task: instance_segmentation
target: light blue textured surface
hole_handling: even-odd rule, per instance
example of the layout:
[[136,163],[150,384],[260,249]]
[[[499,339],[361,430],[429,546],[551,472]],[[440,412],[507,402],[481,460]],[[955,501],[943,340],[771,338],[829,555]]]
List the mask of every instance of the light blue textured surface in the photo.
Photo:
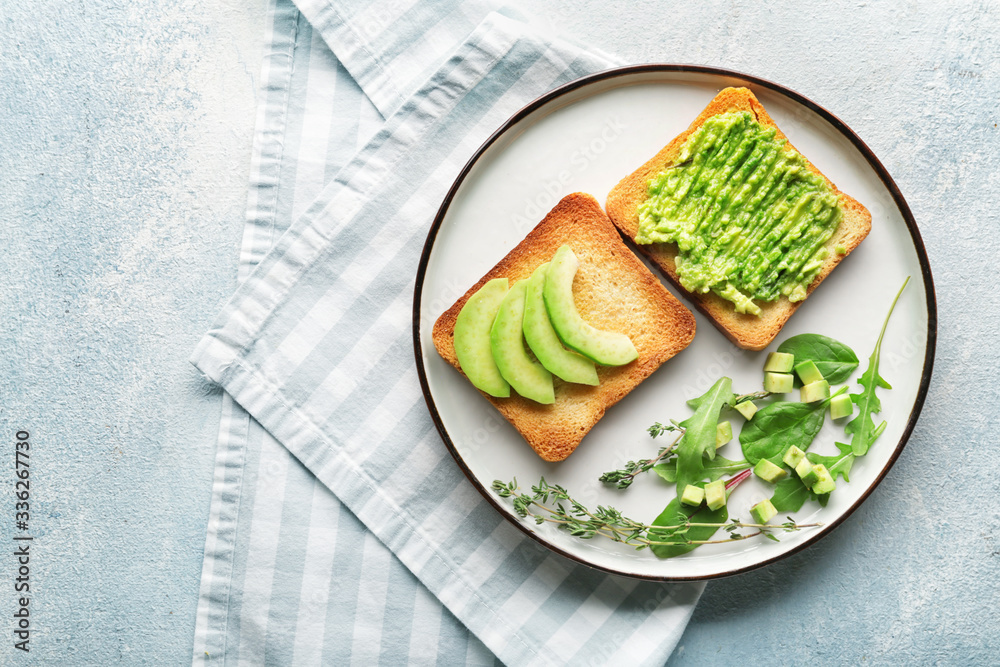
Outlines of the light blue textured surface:
[[192,349],[235,284],[238,242],[242,227],[254,110],[254,82],[260,67],[263,3],[98,2],[1,3],[0,27],[0,243],[5,251],[0,281],[0,537],[4,553],[11,552],[13,433],[24,428],[32,435],[32,649],[28,656],[12,648],[14,557],[0,558],[0,664],[176,664],[189,661],[220,403],[218,389],[203,381],[187,361]]
[[[5,2],[0,15],[0,238],[6,253],[0,283],[0,438],[6,443],[20,427],[32,432],[34,577],[32,664],[177,664],[189,660],[220,399],[185,360],[233,288],[248,166],[263,13],[263,4],[85,0],[28,6]],[[995,211],[1000,83],[993,28],[1000,20],[997,7],[975,3],[891,5],[844,2],[822,12],[786,4],[693,3],[687,8],[567,1],[529,9],[562,33],[631,61],[689,62],[728,67],[783,83],[825,106],[851,126],[880,157],[913,207],[935,271],[940,320],[937,364],[928,402],[911,442],[883,484],[850,520],[817,546],[763,570],[710,584],[671,664],[786,664],[810,661],[851,664],[991,664],[1000,645],[995,581],[1000,572],[997,385],[992,376],[1000,361],[994,342],[1000,304],[994,277],[1000,245]],[[10,560],[0,560],[0,620],[12,607]],[[9,542],[10,483],[0,475],[0,539]],[[30,664],[0,641],[0,663]],[[975,485],[959,487],[968,472],[976,470]]]

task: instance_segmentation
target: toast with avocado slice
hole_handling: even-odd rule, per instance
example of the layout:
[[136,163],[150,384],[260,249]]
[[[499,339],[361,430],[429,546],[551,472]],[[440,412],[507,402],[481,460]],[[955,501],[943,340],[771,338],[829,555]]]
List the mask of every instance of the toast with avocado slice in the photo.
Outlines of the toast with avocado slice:
[[686,130],[621,182],[607,195],[606,210],[613,223],[733,342],[743,349],[762,350],[773,340],[798,306],[869,233],[872,217],[863,205],[840,190],[792,146],[751,91],[745,88],[722,89]]
[[431,333],[436,350],[449,363],[462,373],[454,342],[456,321],[467,301],[492,279],[505,278],[512,287],[521,281],[528,281],[539,267],[551,261],[562,246],[569,246],[580,263],[572,280],[573,301],[581,318],[595,329],[627,335],[639,356],[620,366],[596,365],[598,384],[565,382],[554,375],[554,402],[545,405],[511,391],[510,397],[497,397],[481,392],[525,439],[544,461],[561,461],[568,457],[609,408],[623,398],[663,363],[689,345],[695,334],[695,317],[665,287],[627,247],[597,201],[590,195],[574,192],[560,201],[543,220],[505,257],[438,318]]

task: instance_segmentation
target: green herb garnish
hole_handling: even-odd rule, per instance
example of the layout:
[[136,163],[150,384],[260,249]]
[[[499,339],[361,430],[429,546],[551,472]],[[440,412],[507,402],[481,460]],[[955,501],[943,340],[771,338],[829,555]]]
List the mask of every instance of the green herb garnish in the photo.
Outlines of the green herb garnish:
[[797,475],[793,473],[776,484],[774,494],[771,499],[773,506],[780,512],[796,512],[802,507],[806,500],[817,497],[811,490],[804,485]]
[[[738,473],[752,466],[746,460],[732,460],[717,455],[715,459],[704,462],[704,479],[708,481],[715,481],[726,475]],[[677,477],[677,463],[675,459],[652,467],[653,471],[667,482],[675,484]]]
[[845,382],[859,365],[859,361],[853,350],[846,345],[832,338],[818,334],[800,334],[787,339],[778,346],[777,352],[794,354],[796,364],[809,360],[813,361],[821,374],[830,384]]
[[849,477],[849,473],[856,458],[856,456],[849,445],[838,442],[834,443],[839,451],[838,455],[828,456],[824,456],[813,453],[807,453],[807,457],[812,464],[822,464],[827,468],[834,480],[839,476],[843,477],[845,482],[850,482]]
[[615,484],[618,489],[626,489],[631,485],[637,475],[648,471],[667,459],[674,454],[674,449],[684,432],[683,428],[675,422],[665,425],[657,422],[647,429],[651,437],[655,438],[667,432],[676,432],[680,433],[671,444],[660,448],[656,457],[637,461],[628,461],[623,468],[603,473],[599,478],[602,483]]
[[[677,494],[650,525],[634,521],[612,507],[599,506],[592,511],[571,497],[563,487],[546,483],[543,477],[530,493],[521,492],[515,480],[509,484],[496,480],[492,488],[503,498],[511,499],[516,513],[539,524],[550,522],[584,540],[599,536],[640,549],[650,548],[657,557],[668,558],[687,553],[699,546],[746,539],[760,535],[776,541],[775,529],[793,531],[822,524],[796,524],[790,517],[783,525],[746,523],[730,518],[727,505],[713,511],[704,505],[695,508],[682,504],[679,497],[689,484],[700,486],[732,474],[726,484],[727,493],[752,475],[750,468],[764,458],[782,466],[782,458],[792,445],[806,452],[823,426],[831,399],[848,391],[845,386],[828,398],[810,403],[780,401],[764,406],[744,425],[738,437],[746,460],[732,460],[716,455],[716,433],[722,409],[747,400],[766,398],[769,392],[734,395],[730,378],[722,377],[703,395],[687,402],[695,413],[683,422],[655,423],[647,429],[653,439],[668,432],[679,434],[652,458],[627,462],[623,468],[602,474],[599,480],[626,490],[639,474],[652,470],[665,481],[676,485]],[[906,279],[891,305],[864,374],[857,380],[863,391],[849,396],[860,412],[844,429],[852,438],[850,445],[838,442],[835,456],[806,453],[810,463],[824,465],[832,478],[847,481],[856,458],[865,454],[886,427],[885,421],[875,425],[872,415],[882,411],[876,388],[892,388],[879,373],[881,347],[891,314],[910,278]],[[844,382],[860,363],[852,349],[840,342],[819,334],[803,334],[784,341],[777,350],[795,355],[796,360],[811,360],[828,383]],[[779,512],[798,512],[807,500],[816,500],[825,507],[831,494],[817,495],[794,473],[776,483],[771,502]],[[730,534],[724,539],[713,538],[721,528]]]
[[705,457],[715,459],[717,427],[722,408],[733,399],[732,380],[726,376],[718,380],[704,395],[688,401],[688,405],[695,410],[694,414],[679,425],[686,430],[677,445],[677,478],[676,483],[678,497],[688,484],[694,484],[705,479]]
[[[588,539],[598,536],[633,546],[638,550],[652,548],[655,553],[663,548],[688,547],[687,551],[703,544],[723,543],[751,538],[763,534],[777,540],[772,533],[777,528],[789,533],[804,528],[823,526],[821,523],[796,524],[792,519],[782,524],[761,524],[736,521],[691,521],[692,517],[681,514],[676,522],[662,522],[655,525],[641,523],[624,516],[615,508],[600,506],[592,511],[571,497],[564,487],[549,484],[542,478],[531,490],[530,494],[522,492],[515,479],[508,484],[496,479],[491,487],[502,498],[511,499],[516,513],[523,518],[531,518],[536,524],[553,523],[577,538]],[[730,535],[725,539],[713,540],[702,538],[707,530],[709,537],[723,527]],[[728,486],[734,486],[750,475],[749,471],[730,481]],[[738,533],[739,529],[753,529],[751,533]],[[693,507],[693,513],[702,518],[698,509]]]
[[891,389],[891,385],[878,373],[881,347],[889,320],[899,299],[909,280],[908,276],[892,303],[883,325],[874,350],[869,360],[868,368],[858,381],[859,385],[863,387],[863,391],[850,395],[852,400],[859,407],[859,415],[845,426],[845,433],[852,436],[851,447],[856,457],[866,454],[871,445],[884,430],[886,426],[885,420],[876,427],[872,415],[881,411],[881,403],[876,394],[877,388]]
[[[739,438],[745,458],[754,465],[760,460],[765,458],[780,466],[784,455],[793,444],[805,452],[825,422],[826,412],[831,397],[824,400],[807,403],[788,402],[782,401],[770,404],[759,410],[750,421],[743,426]],[[843,393],[843,388],[833,396]]]
[[[729,517],[727,505],[713,511],[703,504],[697,508],[685,507],[678,498],[674,498],[653,522],[653,526],[659,527],[649,531],[650,538],[658,543],[650,548],[657,557],[668,558],[684,554],[709,541],[719,529],[727,524]],[[754,535],[740,535],[739,539],[750,537]],[[696,521],[699,525],[690,525],[690,521]],[[687,538],[681,542],[677,542],[679,537]],[[684,526],[680,530],[677,526]]]

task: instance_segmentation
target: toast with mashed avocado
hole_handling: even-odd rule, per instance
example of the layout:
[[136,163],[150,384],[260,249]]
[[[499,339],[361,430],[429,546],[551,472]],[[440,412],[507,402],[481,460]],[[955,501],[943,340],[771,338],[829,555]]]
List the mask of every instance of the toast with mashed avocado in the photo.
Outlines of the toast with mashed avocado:
[[[528,398],[515,391],[481,391],[545,461],[562,461],[571,454],[608,408],[618,402],[667,360],[688,346],[695,334],[695,318],[626,246],[594,197],[577,192],[564,197],[517,246],[436,320],[432,334],[434,345],[442,357],[462,373],[456,346],[456,324],[469,299],[488,297],[480,292],[487,284],[512,293],[519,282],[529,281],[545,263],[557,264],[570,250],[578,263],[572,281],[572,298],[577,312],[588,325],[609,335],[626,335],[638,356],[629,354],[614,362],[622,365],[603,365],[596,354],[596,385],[584,377],[569,383],[552,374],[554,398]],[[570,348],[575,344],[567,338],[563,342]],[[580,348],[581,361],[588,350]]]
[[792,146],[751,91],[745,88],[724,88],[686,130],[609,192],[605,209],[613,223],[740,348],[760,351],[772,341],[799,305],[869,233],[872,218],[866,207],[840,190]]

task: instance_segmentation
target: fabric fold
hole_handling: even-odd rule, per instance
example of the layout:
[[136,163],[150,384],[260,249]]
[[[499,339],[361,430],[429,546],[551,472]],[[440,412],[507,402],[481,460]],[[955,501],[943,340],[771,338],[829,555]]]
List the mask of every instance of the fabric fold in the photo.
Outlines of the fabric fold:
[[[492,13],[416,93],[406,99],[279,240],[237,290],[195,352],[192,362],[219,384],[359,519],[443,604],[504,662],[511,664],[603,663],[624,660],[640,664],[663,663],[678,640],[701,589],[701,585],[659,585],[606,575],[556,556],[529,540],[496,513],[463,476],[446,451],[426,411],[415,370],[410,333],[410,309],[415,271],[427,228],[447,188],[471,154],[505,119],[537,96],[561,84],[608,66],[607,61],[568,44],[543,38],[516,21]],[[374,82],[371,95],[390,89]],[[391,110],[388,93],[379,110]],[[356,51],[343,56],[363,61]]]
[[[389,664],[464,660],[467,665],[496,665],[496,659],[342,503],[228,394],[223,394],[211,508],[207,531],[193,651],[193,664],[345,664],[353,660]],[[242,281],[288,227],[385,121],[290,0],[274,0],[269,8],[266,56],[261,68],[261,94],[250,177],[246,223],[239,261],[239,276]]]
[[387,117],[397,110],[432,74],[493,8],[491,3],[481,0],[446,0],[435,2],[397,2],[341,3],[328,0],[297,0],[297,6],[330,47],[333,52],[383,115]]

